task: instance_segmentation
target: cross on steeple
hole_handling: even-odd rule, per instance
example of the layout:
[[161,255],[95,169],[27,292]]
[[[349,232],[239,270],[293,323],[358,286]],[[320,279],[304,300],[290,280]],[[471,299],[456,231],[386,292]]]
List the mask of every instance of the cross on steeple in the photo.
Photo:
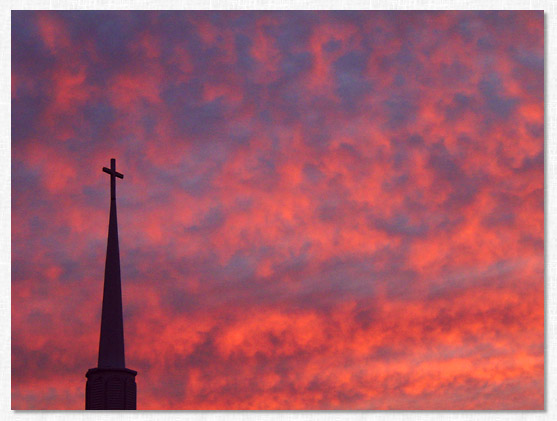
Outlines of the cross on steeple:
[[124,178],[124,175],[116,171],[116,167],[115,160],[113,157],[111,160],[111,165],[110,169],[105,167],[102,168],[103,172],[105,172],[111,175],[111,199],[115,199],[115,187],[116,189],[115,182],[115,177],[122,179]]

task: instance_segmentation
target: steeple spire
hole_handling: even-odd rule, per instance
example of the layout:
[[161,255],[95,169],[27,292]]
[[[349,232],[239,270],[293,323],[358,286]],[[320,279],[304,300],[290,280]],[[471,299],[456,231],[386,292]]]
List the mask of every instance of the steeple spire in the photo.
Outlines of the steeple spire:
[[123,179],[123,174],[116,172],[115,159],[111,159],[111,169],[103,167],[103,171],[111,175],[111,195],[109,225],[105,270],[101,326],[98,362],[98,368],[125,368],[124,339],[121,282],[116,203],[115,181],[116,177]]
[[111,168],[103,167],[103,171],[110,174],[111,197],[107,248],[105,269],[100,338],[98,360],[98,367],[88,370],[87,374],[86,395],[86,409],[136,409],[136,388],[135,377],[138,372],[125,368],[125,361],[122,298],[116,204],[116,178],[123,178],[123,174],[116,171],[115,159],[111,159]]

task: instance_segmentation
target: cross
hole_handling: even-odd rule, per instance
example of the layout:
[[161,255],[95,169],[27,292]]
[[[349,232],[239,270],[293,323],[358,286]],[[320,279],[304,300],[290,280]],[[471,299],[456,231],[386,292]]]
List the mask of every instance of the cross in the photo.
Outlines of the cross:
[[111,199],[115,200],[115,177],[122,179],[124,178],[124,175],[116,171],[116,167],[115,160],[113,157],[111,160],[111,167],[110,169],[105,167],[102,168],[103,172],[105,172],[111,175]]

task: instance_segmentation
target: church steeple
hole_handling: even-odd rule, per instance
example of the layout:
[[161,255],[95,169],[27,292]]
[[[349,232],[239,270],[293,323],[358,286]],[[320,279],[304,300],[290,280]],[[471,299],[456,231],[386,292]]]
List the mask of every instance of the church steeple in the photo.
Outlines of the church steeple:
[[98,367],[88,370],[87,374],[86,395],[86,409],[136,409],[136,386],[135,381],[136,371],[125,368],[124,335],[119,251],[117,221],[116,200],[116,177],[123,179],[123,174],[116,172],[115,159],[111,159],[111,169],[103,167],[103,171],[111,175],[111,195],[108,238],[105,269],[102,311],[98,361]]
[[123,175],[115,171],[115,159],[111,159],[111,169],[103,167],[103,171],[111,175],[111,195],[109,225],[105,269],[101,327],[98,362],[98,368],[125,368],[124,338],[121,284],[119,250],[117,220],[115,185],[116,177],[123,179]]

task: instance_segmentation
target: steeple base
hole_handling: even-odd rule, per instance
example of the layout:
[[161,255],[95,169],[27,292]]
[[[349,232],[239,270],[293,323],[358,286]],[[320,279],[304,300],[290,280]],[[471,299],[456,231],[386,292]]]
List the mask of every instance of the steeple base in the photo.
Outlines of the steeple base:
[[91,368],[86,374],[87,379],[86,388],[86,410],[136,410],[136,396],[137,390],[135,381],[136,371],[125,368]]

